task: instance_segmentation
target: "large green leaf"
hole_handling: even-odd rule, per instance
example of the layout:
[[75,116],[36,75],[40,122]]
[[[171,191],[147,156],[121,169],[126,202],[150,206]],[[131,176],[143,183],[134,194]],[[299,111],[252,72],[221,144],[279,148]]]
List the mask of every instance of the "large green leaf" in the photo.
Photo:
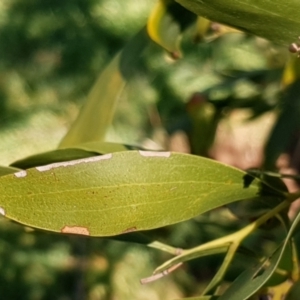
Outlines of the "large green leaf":
[[193,12],[206,18],[238,28],[242,30],[268,39],[280,44],[287,46],[294,42],[296,42],[299,35],[300,21],[299,15],[300,7],[300,1],[296,0],[272,0],[274,1],[266,0],[192,0],[174,0]]
[[66,135],[61,142],[60,148],[68,147],[87,142],[98,141],[103,141],[113,118],[117,104],[121,94],[130,78],[134,73],[142,52],[149,43],[149,39],[145,29],[142,29],[126,46],[108,65],[98,79],[88,96],[87,101],[83,107],[78,117]]
[[97,236],[110,236],[138,230],[146,230],[164,226],[187,220],[207,211],[231,202],[254,197],[259,191],[259,185],[257,179],[247,188],[243,188],[243,177],[245,173],[239,170],[208,159],[190,155],[165,152],[128,151],[39,167],[9,175],[0,178],[0,212],[7,217],[29,226],[65,233],[70,233]]

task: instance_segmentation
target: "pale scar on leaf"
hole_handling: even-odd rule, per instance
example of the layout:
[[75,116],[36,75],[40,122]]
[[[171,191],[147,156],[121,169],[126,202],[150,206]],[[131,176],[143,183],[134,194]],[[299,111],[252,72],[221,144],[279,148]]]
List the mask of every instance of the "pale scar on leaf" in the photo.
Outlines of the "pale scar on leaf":
[[61,230],[62,233],[72,234],[76,234],[89,236],[90,234],[89,230],[85,227],[75,226],[64,226]]

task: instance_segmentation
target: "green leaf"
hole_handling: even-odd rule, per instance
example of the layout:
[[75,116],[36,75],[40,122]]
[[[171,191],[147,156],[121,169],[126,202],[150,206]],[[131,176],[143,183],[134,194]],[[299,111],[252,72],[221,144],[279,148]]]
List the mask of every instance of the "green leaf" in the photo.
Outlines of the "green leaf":
[[228,252],[227,252],[222,264],[217,272],[213,278],[205,289],[203,293],[204,295],[210,292],[214,289],[220,284],[224,277],[224,276],[232,261],[236,252],[238,245],[233,244],[228,248]]
[[269,279],[276,270],[279,265],[282,258],[288,246],[293,233],[298,224],[300,220],[300,214],[298,214],[293,223],[285,239],[283,244],[275,251],[271,257],[265,260],[257,266],[249,269],[242,273],[232,284],[218,300],[244,300],[248,299],[251,295],[255,294]]
[[220,22],[239,29],[265,38],[286,46],[297,41],[299,35],[300,21],[299,15],[300,7],[300,1],[288,0],[284,1],[280,0],[269,1],[263,0],[186,0],[174,0],[177,2],[198,15],[200,15],[213,21]]
[[0,178],[0,205],[1,211],[6,217],[26,225],[51,231],[98,236],[111,236],[138,230],[146,230],[160,227],[180,222],[194,217],[207,211],[231,202],[254,197],[260,191],[257,180],[247,188],[243,188],[243,177],[245,173],[239,170],[205,158],[184,154],[163,152],[127,151],[68,162],[54,164],[19,172],[13,175],[4,176]]
[[0,176],[3,176],[9,174],[16,173],[14,172],[20,171],[17,168],[9,167],[0,166]]
[[298,57],[297,56],[293,56],[286,62],[284,70],[282,75],[281,84],[282,87],[286,87],[296,81],[300,79],[300,61]]
[[196,21],[196,16],[176,3],[172,0],[158,0],[149,18],[147,25],[147,30],[149,35],[151,39],[168,51],[174,58],[179,58],[181,55],[180,47],[181,35],[184,29],[193,22]]
[[300,289],[300,282],[298,279],[298,281],[293,284],[295,285],[293,285],[284,299],[287,300],[297,300],[299,299]]
[[226,252],[229,248],[228,244],[224,245],[223,245],[215,247],[209,247],[206,249],[201,249],[201,251],[198,251],[194,249],[184,250],[182,254],[177,255],[176,257],[172,258],[161,265],[157,268],[155,269],[154,274],[162,273],[175,266],[186,261],[206,256],[209,256]]
[[18,160],[10,165],[21,169],[25,169],[57,162],[71,161],[72,160],[85,158],[97,155],[123,151],[130,149],[136,149],[137,147],[120,144],[107,142],[91,142],[78,145],[71,148],[59,149],[42,153],[35,155],[30,156],[21,160]]
[[110,63],[102,73],[88,96],[87,101],[83,107],[77,119],[61,142],[59,148],[64,148],[87,142],[96,141],[103,141],[113,118],[117,104],[121,94],[125,87],[127,82],[134,73],[136,66],[143,51],[148,44],[149,40],[145,28],[138,33]]

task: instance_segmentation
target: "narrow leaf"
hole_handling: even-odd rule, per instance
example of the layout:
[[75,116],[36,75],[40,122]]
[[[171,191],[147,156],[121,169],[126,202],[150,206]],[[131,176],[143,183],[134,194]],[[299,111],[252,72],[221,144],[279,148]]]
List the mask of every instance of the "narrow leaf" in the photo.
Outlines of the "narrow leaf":
[[123,151],[136,148],[133,146],[129,146],[121,144],[106,142],[92,142],[88,143],[85,143],[68,148],[54,150],[30,156],[21,160],[18,160],[10,165],[16,167],[23,169],[25,169],[57,162],[71,161],[72,160],[85,158],[97,155]]
[[283,244],[276,250],[270,258],[264,261],[256,267],[247,270],[240,275],[225,292],[219,299],[224,300],[230,299],[231,300],[245,300],[257,292],[268,280],[276,270],[283,256],[286,249],[289,244],[290,240],[295,229],[300,220],[300,214],[298,214],[293,223],[285,239]]
[[87,101],[81,110],[79,115],[69,131],[60,143],[60,148],[68,147],[87,142],[96,141],[103,141],[114,116],[116,106],[127,81],[134,72],[138,59],[145,48],[148,45],[149,39],[144,28],[130,41],[127,45],[110,63],[102,73],[88,96]]
[[85,158],[97,155],[97,153],[87,151],[79,149],[73,148],[69,148],[71,149],[60,149],[33,155],[17,161],[11,164],[11,166],[16,167],[23,169],[26,169],[38,166],[40,166],[56,162],[61,162]]
[[[219,299],[219,296],[208,295],[206,296],[190,297],[188,298],[182,298],[179,300],[215,300]],[[175,299],[178,300],[180,299]]]
[[5,175],[14,173],[18,171],[18,169],[17,168],[9,167],[0,166],[0,176],[4,176]]
[[0,206],[2,214],[9,218],[29,226],[57,232],[79,234],[95,236],[111,236],[134,231],[152,229],[180,222],[194,217],[207,211],[231,202],[254,197],[259,191],[259,185],[257,179],[248,188],[244,188],[242,178],[245,173],[239,170],[205,158],[184,154],[165,152],[128,151],[49,165],[32,169],[1,177],[0,182]]
[[234,244],[231,244],[225,257],[223,262],[218,271],[205,289],[205,290],[203,293],[204,295],[210,292],[220,284],[224,277],[224,276],[232,261],[236,252],[238,245]]
[[299,57],[296,56],[292,56],[287,62],[285,65],[285,67],[282,75],[281,84],[282,87],[286,87],[296,81],[300,79],[300,62]]
[[176,265],[193,259],[202,257],[207,256],[209,256],[226,252],[229,248],[228,244],[226,244],[221,246],[215,247],[209,247],[206,249],[200,250],[196,249],[183,250],[183,253],[167,261],[160,266],[155,269],[154,274],[162,273],[170,268],[171,268]]

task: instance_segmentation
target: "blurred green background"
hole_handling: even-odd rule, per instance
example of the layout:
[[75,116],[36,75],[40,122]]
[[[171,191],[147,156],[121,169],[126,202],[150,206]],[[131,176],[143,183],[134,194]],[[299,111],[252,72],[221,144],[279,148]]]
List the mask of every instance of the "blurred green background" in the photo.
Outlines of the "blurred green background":
[[[103,68],[128,40],[144,26],[155,0],[142,1],[126,0],[26,0],[0,0],[0,165],[8,165],[14,161],[35,153],[55,149],[75,118],[90,89]],[[280,102],[280,82],[287,55],[286,51],[264,40],[240,33],[226,34],[214,39],[215,31],[209,32],[203,43],[195,43],[195,26],[186,30],[182,43],[184,58],[175,62],[158,46],[152,43],[141,57],[139,64],[139,76],[128,85],[122,96],[108,140],[161,148],[165,145],[160,135],[169,136],[180,129],[191,136],[196,122],[193,114],[199,107],[193,95],[200,93],[216,110],[221,109],[223,119],[234,109],[247,110],[254,120],[265,112],[272,111]],[[223,256],[216,256],[192,261],[174,273],[152,284],[141,286],[138,280],[151,275],[152,271],[170,256],[144,246],[96,238],[92,239],[64,236],[26,229],[16,224],[0,219],[0,299],[48,300],[89,299],[93,300],[120,299],[165,300],[196,295],[216,270]],[[150,236],[177,247],[188,248],[231,232],[244,224],[234,219],[224,208],[190,221],[151,232]],[[245,266],[237,260],[228,275],[230,280]],[[263,250],[274,247],[275,235],[270,231]],[[258,234],[248,242],[260,251],[262,236]]]

